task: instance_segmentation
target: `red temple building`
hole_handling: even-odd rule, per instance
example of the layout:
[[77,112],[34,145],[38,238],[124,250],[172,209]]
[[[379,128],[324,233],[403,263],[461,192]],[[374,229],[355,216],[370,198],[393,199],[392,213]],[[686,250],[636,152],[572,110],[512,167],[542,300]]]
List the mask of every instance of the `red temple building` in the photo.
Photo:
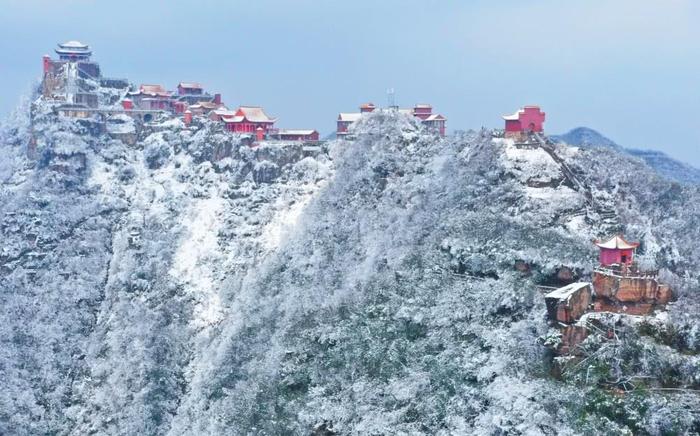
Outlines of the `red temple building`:
[[179,96],[186,95],[202,95],[204,91],[202,85],[198,83],[186,82],[180,82],[177,86],[177,93]]
[[230,111],[223,105],[221,108],[213,110],[208,114],[208,118],[213,121],[221,121],[225,118],[230,118],[235,116],[235,111]]
[[425,126],[437,132],[444,137],[446,133],[446,118],[439,114],[432,114],[432,106],[428,104],[417,104],[413,109],[401,110],[420,119]]
[[160,85],[142,84],[137,91],[128,93],[128,97],[133,101],[135,107],[144,110],[166,110],[181,114],[189,109],[195,115],[202,115],[210,112],[223,106],[221,102],[221,94],[212,95],[204,92],[203,87],[197,83],[182,82],[178,84],[176,92],[169,91]]
[[138,91],[126,93],[133,102],[136,108],[149,110],[172,110],[172,93],[160,85],[141,84]]
[[634,260],[634,256],[639,243],[631,243],[626,241],[619,234],[605,241],[595,241],[595,245],[600,248],[600,264],[603,266],[618,265],[631,265]]
[[245,106],[241,106],[234,112],[229,112],[219,111],[216,113],[224,123],[227,131],[239,133],[255,133],[258,128],[261,128],[265,136],[273,127],[276,119],[268,116],[261,107]]
[[348,133],[348,127],[361,118],[362,113],[340,113],[337,120],[337,128],[336,135],[338,138],[345,137]]
[[[439,114],[434,114],[432,106],[428,104],[419,104],[410,109],[398,109],[399,112],[416,117],[421,120],[421,123],[428,128],[437,132],[443,137],[446,133],[446,123],[447,119],[443,116]],[[340,113],[337,119],[337,124],[336,135],[338,138],[345,137],[348,133],[349,126],[361,118],[363,114],[372,112],[376,110],[376,106],[372,103],[361,104],[359,113]]]
[[359,108],[361,112],[357,113],[340,113],[337,119],[337,125],[336,136],[340,138],[347,135],[349,126],[361,118],[362,114],[369,113],[373,112],[376,108],[374,104],[370,102],[362,104]]
[[545,113],[541,111],[540,106],[526,106],[512,115],[503,116],[505,123],[505,133],[506,137],[521,137],[530,133],[539,133],[543,132],[543,127],[545,120]]
[[197,104],[203,102],[221,104],[221,94],[216,94],[212,95],[206,92],[201,84],[192,82],[180,82],[177,86],[177,90],[173,96],[174,101],[183,102],[189,105]]
[[173,111],[177,114],[179,114],[183,113],[188,109],[189,105],[184,101],[176,101],[172,103],[172,105]]
[[58,48],[54,50],[59,56],[59,61],[80,62],[89,62],[92,52],[88,46],[78,41],[73,40],[58,45]]
[[432,106],[428,104],[418,104],[414,107],[413,111],[413,115],[423,120],[427,119],[428,118],[432,115]]
[[360,106],[360,112],[362,113],[366,113],[373,112],[376,108],[376,107],[373,103],[369,102],[367,103],[365,103]]
[[[212,112],[217,110],[222,109],[223,105],[219,102],[209,101],[201,101],[188,107],[192,114],[197,115],[207,115]],[[183,103],[178,101],[175,105],[181,104]]]

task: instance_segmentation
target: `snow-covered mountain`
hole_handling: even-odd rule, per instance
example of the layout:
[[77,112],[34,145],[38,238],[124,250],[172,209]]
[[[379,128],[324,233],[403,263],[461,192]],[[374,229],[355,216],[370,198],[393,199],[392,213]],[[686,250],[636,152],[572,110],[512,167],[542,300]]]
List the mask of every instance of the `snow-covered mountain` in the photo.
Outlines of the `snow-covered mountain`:
[[617,144],[613,141],[592,129],[584,127],[578,127],[566,133],[566,134],[553,136],[552,138],[567,144],[590,148],[591,147],[607,147],[640,158],[661,175],[670,179],[683,183],[700,184],[700,169],[674,159],[659,151],[629,148],[625,148]]
[[605,147],[613,149],[617,151],[623,151],[624,149],[613,141],[594,130],[586,127],[579,127],[573,129],[566,133],[561,135],[555,135],[550,138],[556,141],[560,141],[572,145],[589,148],[596,147]]
[[[141,127],[122,119],[107,129],[96,120],[65,119],[53,114],[40,100],[21,110],[2,130],[0,169],[0,330],[0,380],[0,433],[21,435],[380,434],[680,434],[698,431],[699,356],[700,188],[667,182],[638,160],[610,149],[556,146],[556,154],[568,169],[542,149],[523,149],[484,130],[442,139],[423,129],[414,119],[394,112],[375,112],[356,123],[353,140],[332,141],[312,153],[295,143],[266,143],[252,149],[211,121],[197,119],[191,128],[167,117]],[[585,279],[597,259],[591,239],[617,231],[642,242],[643,257],[657,265],[680,297],[667,311],[645,320],[615,314],[615,340],[592,334],[586,342],[589,357],[581,365],[556,362],[541,341],[549,332],[542,295],[536,285],[556,285],[563,269]],[[620,395],[620,383],[636,391]]]

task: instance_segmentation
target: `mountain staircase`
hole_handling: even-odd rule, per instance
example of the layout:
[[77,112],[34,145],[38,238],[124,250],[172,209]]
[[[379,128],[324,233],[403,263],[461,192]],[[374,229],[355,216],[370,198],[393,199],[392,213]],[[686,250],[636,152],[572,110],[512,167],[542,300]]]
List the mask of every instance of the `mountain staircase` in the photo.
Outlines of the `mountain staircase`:
[[571,212],[567,213],[564,214],[559,217],[560,220],[568,220],[566,221],[573,219],[577,217],[586,217],[588,214],[588,210],[584,209],[578,209],[580,210],[575,210]]
[[539,133],[532,133],[532,135],[541,149],[551,156],[554,161],[559,165],[562,173],[569,184],[577,191],[582,193],[586,200],[586,209],[565,215],[561,218],[573,218],[577,216],[588,216],[590,212],[595,212],[600,217],[602,226],[604,226],[606,232],[614,232],[618,231],[621,225],[621,221],[617,211],[613,208],[602,204],[594,198],[591,188],[582,178],[583,173],[579,170],[573,170],[556,152],[554,145],[548,138],[546,139]]
[[598,214],[601,218],[602,224],[605,228],[605,233],[609,234],[616,233],[620,231],[621,223],[620,217],[614,209],[610,208],[602,208],[604,209],[598,210]]
[[582,192],[587,199],[592,199],[592,194],[590,189],[586,183],[582,181],[579,177],[557,153],[553,145],[542,137],[542,135],[538,133],[533,133],[533,135],[539,145],[545,152],[549,154],[556,163],[559,164],[561,170],[566,179],[576,191]]

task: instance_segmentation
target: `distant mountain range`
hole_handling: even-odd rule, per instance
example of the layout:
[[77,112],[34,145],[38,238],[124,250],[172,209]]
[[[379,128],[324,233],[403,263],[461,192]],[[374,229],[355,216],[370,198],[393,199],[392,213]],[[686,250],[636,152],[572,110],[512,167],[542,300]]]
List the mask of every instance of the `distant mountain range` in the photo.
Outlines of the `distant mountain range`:
[[623,147],[596,131],[586,127],[580,127],[572,130],[565,134],[552,136],[552,139],[572,145],[587,148],[609,148],[640,158],[658,173],[666,178],[687,184],[700,184],[700,170],[694,167],[674,159],[661,152],[652,150],[644,150],[628,148]]

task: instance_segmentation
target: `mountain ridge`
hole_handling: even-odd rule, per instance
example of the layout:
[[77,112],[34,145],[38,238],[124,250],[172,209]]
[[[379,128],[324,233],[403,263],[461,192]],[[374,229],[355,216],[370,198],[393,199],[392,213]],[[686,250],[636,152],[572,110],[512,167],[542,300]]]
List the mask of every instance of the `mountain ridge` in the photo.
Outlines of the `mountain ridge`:
[[[554,144],[552,152],[587,185],[588,193],[568,184],[561,164],[541,148],[525,149],[484,129],[441,139],[410,117],[391,112],[372,113],[352,127],[353,139],[331,141],[311,156],[295,143],[271,143],[252,148],[213,122],[197,117],[190,126],[166,116],[143,125],[118,122],[103,130],[93,119],[75,120],[54,114],[48,102],[38,99],[0,137],[0,233],[0,296],[0,375],[7,385],[0,393],[0,434],[318,434],[575,434],[692,432],[700,423],[692,412],[700,346],[698,279],[700,226],[700,188],[675,184],[659,176],[639,160],[609,149],[583,149]],[[616,331],[614,340],[595,334],[584,344],[585,368],[556,359],[541,342],[552,335],[539,285],[557,285],[563,267],[577,280],[589,277],[597,258],[593,238],[617,231],[643,243],[639,252],[650,259],[678,295],[678,303],[641,322],[622,314],[600,319]],[[619,395],[620,380],[645,380],[642,394]],[[678,387],[671,402],[657,386]],[[601,211],[615,210],[616,220],[609,223]]]
[[670,157],[661,151],[653,150],[647,150],[632,148],[628,148],[621,146],[597,131],[587,127],[577,127],[564,134],[550,136],[553,140],[560,141],[572,145],[583,147],[603,147],[626,153],[641,159],[661,175],[670,179],[683,183],[700,184],[700,169],[693,166]]

